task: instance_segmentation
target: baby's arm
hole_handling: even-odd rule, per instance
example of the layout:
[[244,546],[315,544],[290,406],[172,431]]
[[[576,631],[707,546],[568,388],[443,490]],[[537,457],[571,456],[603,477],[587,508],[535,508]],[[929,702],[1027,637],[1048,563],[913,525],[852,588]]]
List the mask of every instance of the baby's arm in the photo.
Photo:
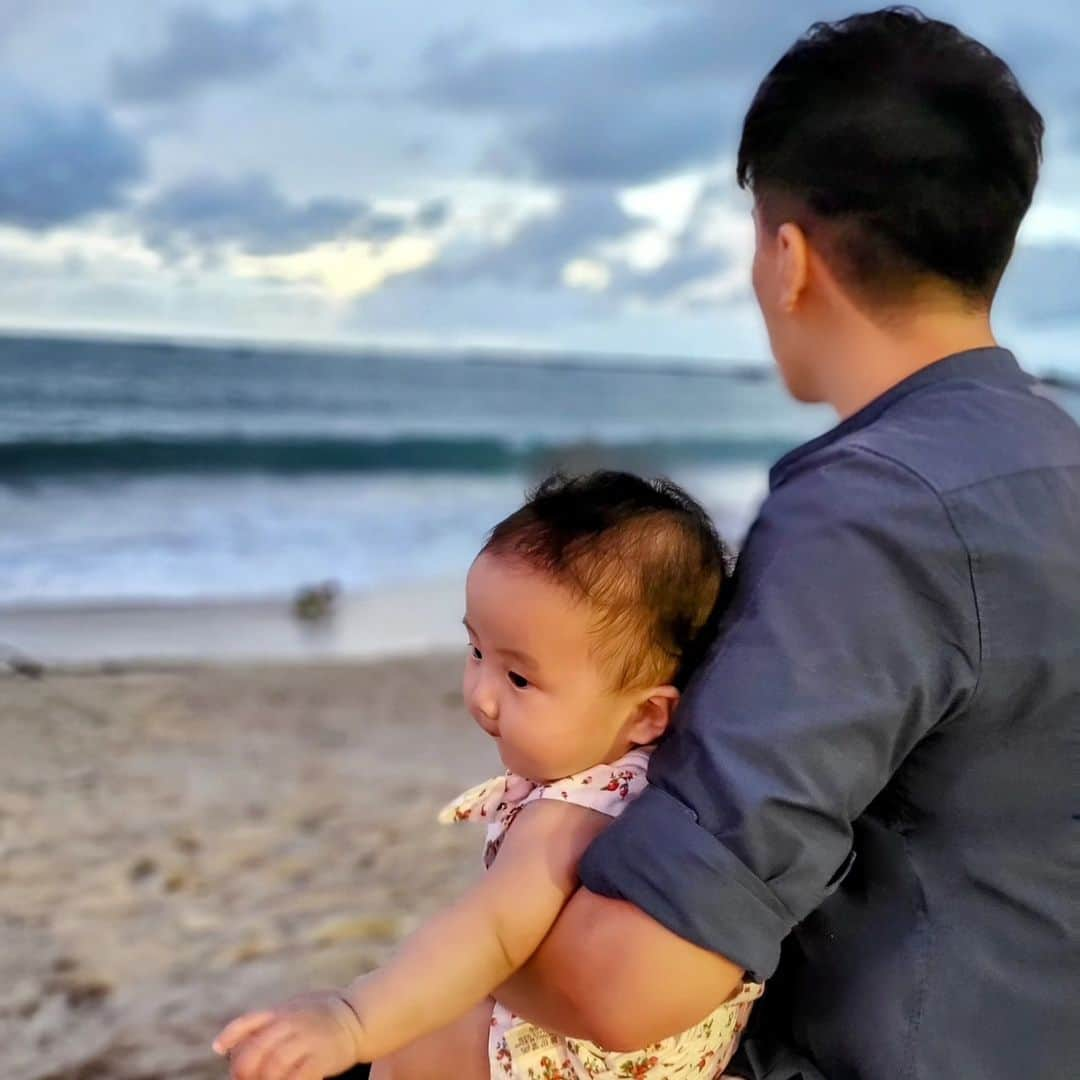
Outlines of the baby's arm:
[[448,1024],[490,994],[533,954],[577,885],[577,866],[587,846],[611,818],[581,805],[539,799],[524,808],[506,834],[494,865],[460,901],[422,925],[386,966],[353,982],[343,993],[359,1019],[359,1041],[367,1061],[383,1057],[411,1041]]
[[370,1080],[430,1080],[434,1077],[452,1075],[455,1080],[490,1080],[491,1070],[488,1050],[494,1004],[493,998],[486,997],[470,1010],[446,1026],[415,1040],[372,1065]]

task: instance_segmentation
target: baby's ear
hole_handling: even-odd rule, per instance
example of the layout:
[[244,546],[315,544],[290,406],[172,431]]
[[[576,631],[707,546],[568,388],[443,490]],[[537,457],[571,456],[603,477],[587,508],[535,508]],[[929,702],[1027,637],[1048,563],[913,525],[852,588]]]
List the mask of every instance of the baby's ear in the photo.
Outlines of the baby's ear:
[[649,688],[646,697],[639,701],[634,718],[627,736],[638,745],[643,745],[657,741],[667,730],[680,697],[680,692],[674,685],[662,685]]

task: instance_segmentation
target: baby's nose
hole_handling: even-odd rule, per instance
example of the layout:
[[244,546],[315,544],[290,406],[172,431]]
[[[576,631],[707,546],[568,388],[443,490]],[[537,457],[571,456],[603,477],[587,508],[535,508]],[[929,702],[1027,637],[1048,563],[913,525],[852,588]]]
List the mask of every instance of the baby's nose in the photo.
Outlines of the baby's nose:
[[485,689],[483,681],[473,689],[468,705],[470,713],[479,726],[488,734],[494,737],[498,734],[497,718],[498,714],[497,705],[494,695]]

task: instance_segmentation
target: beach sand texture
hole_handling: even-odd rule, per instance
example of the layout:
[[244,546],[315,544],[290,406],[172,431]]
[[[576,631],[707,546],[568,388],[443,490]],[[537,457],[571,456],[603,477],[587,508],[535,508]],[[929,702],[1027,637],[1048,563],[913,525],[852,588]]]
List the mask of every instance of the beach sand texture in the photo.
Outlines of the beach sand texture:
[[307,989],[338,985],[378,964],[416,922],[462,890],[478,871],[480,838],[476,829],[438,827],[433,816],[447,798],[501,769],[492,744],[467,717],[460,698],[460,656],[456,655],[362,663],[49,669],[41,680],[0,674],[0,1076],[7,1080],[208,1080],[228,1075],[208,1045],[231,1016]]

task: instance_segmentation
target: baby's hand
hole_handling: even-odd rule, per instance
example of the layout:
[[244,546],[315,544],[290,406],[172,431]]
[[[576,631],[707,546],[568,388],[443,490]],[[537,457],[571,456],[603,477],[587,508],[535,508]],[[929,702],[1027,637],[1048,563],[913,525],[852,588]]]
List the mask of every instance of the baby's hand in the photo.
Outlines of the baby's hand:
[[363,1030],[354,1011],[337,991],[317,991],[293,997],[275,1008],[243,1014],[225,1026],[212,1043],[214,1051],[229,1056],[231,1080],[320,1080],[341,1072],[363,1059]]

